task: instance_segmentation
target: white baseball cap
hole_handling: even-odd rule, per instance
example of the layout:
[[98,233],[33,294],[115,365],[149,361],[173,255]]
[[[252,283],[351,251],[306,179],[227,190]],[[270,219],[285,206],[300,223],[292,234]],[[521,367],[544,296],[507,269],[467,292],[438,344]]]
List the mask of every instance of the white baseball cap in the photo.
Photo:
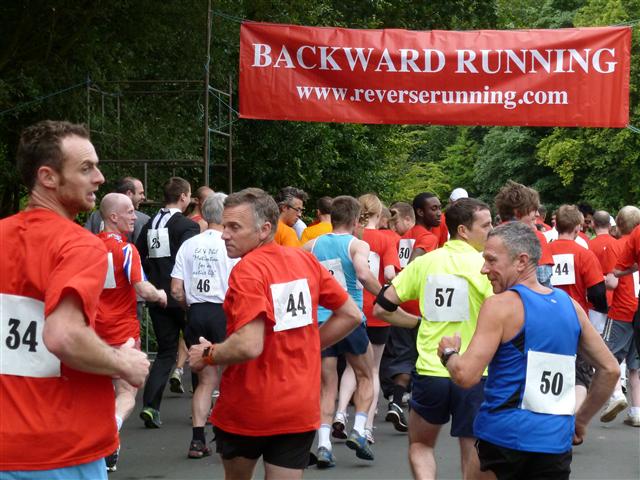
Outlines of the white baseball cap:
[[468,198],[468,192],[463,188],[458,187],[454,189],[451,193],[450,198],[449,198],[451,202],[453,202],[459,199],[464,198]]

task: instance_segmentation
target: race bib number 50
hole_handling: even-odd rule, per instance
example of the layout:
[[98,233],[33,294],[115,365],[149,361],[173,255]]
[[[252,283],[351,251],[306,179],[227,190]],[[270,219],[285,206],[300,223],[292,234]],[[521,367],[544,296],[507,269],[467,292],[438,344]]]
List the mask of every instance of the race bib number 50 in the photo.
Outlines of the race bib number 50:
[[529,350],[527,354],[527,370],[524,393],[521,408],[539,413],[559,415],[573,415],[575,410],[575,356],[548,353]]
[[300,279],[289,282],[271,285],[271,291],[274,309],[274,316],[276,324],[273,331],[277,332],[302,327],[312,324],[313,320],[313,307],[309,287],[306,279]]
[[26,377],[44,378],[60,376],[60,360],[46,349],[42,336],[44,325],[44,303],[31,298],[6,294],[0,294],[0,310],[1,314],[0,323],[0,373],[4,375],[12,375]]

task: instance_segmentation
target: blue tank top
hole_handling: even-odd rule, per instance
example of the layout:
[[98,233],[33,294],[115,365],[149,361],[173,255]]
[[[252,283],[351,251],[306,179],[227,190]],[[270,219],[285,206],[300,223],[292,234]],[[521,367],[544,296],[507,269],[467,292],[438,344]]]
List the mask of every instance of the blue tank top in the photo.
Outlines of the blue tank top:
[[[353,263],[351,259],[350,250],[351,242],[355,240],[355,236],[348,234],[340,234],[328,233],[317,238],[312,248],[312,252],[321,263],[333,274],[335,279],[342,285],[361,310],[363,305],[363,295],[362,288],[358,281]],[[318,322],[323,323],[329,318],[332,312],[319,305],[318,310]]]
[[[569,296],[563,290],[555,289],[549,294],[539,294],[522,285],[517,285],[509,289],[519,294],[524,306],[524,325],[520,332],[511,340],[500,345],[489,366],[488,376],[484,389],[485,398],[475,419],[474,430],[476,437],[506,448],[524,451],[558,454],[570,451],[574,427],[574,415],[563,415],[539,413],[522,408],[527,370],[527,352],[531,351],[570,356],[576,355],[581,329],[577,314]],[[550,378],[535,384],[535,388],[548,388]],[[555,383],[552,388],[559,386]]]

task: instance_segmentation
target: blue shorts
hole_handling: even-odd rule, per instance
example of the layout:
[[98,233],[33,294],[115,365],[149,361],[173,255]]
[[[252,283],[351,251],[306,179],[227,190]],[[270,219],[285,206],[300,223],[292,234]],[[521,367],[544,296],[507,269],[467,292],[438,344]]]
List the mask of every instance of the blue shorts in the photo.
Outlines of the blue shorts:
[[107,479],[107,474],[105,460],[102,458],[92,462],[74,466],[48,470],[24,471],[0,471],[0,480],[98,480]]
[[323,350],[321,354],[322,358],[329,357],[338,357],[346,353],[349,353],[355,355],[361,355],[367,352],[369,341],[365,324],[362,323],[346,337],[335,344]]
[[473,424],[477,413],[484,398],[484,386],[485,378],[483,377],[480,383],[468,389],[464,389],[454,384],[451,378],[420,375],[414,372],[412,376],[412,395],[409,406],[426,421],[431,424],[438,425],[446,424],[452,416],[451,437],[474,437]]

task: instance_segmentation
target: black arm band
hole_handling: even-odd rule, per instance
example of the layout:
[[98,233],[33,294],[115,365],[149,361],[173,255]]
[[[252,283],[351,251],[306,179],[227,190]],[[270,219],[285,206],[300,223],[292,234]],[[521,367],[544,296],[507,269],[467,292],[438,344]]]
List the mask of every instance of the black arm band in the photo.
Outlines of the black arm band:
[[592,304],[595,311],[606,314],[608,312],[608,308],[606,296],[606,289],[604,281],[592,286],[587,289],[587,298]]
[[397,305],[385,298],[384,293],[391,285],[387,284],[382,287],[377,296],[374,303],[376,303],[382,308],[386,311],[390,312],[394,312],[398,309],[398,305]]

